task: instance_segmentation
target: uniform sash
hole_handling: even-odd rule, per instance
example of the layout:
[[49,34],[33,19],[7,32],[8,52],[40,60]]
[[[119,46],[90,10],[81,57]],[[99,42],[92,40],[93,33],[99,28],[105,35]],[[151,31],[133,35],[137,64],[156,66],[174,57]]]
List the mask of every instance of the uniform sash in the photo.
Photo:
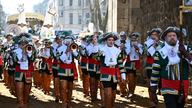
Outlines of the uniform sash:
[[51,71],[52,67],[52,59],[42,59],[42,62],[50,64],[49,65],[49,68]]
[[63,63],[60,64],[60,68],[67,69],[73,69],[73,73],[74,81],[78,81],[78,76],[76,66],[77,65],[73,62],[69,64]]
[[154,58],[150,57],[147,57],[146,63],[153,64],[154,62]]
[[101,67],[100,72],[101,74],[112,75],[117,75],[118,82],[120,82],[120,73],[119,68],[113,68],[105,67]]
[[53,63],[54,64],[59,64],[59,63],[55,57]]
[[131,61],[129,56],[127,56],[127,58],[126,62],[129,62],[137,64],[136,65],[136,75],[140,75],[141,73],[141,68],[140,57],[139,60],[137,60]]
[[[165,88],[170,88],[176,90],[180,90],[181,89],[180,84],[180,80],[169,80],[162,78],[162,87]],[[187,100],[189,85],[189,80],[183,80],[184,93],[185,97],[185,104],[187,104]]]
[[0,67],[2,64],[2,58],[0,54]]
[[31,82],[31,73],[30,68],[32,67],[28,66],[28,70],[21,70],[19,65],[16,65],[16,67],[15,71],[18,72],[26,73],[26,82]]
[[88,63],[89,62],[89,58],[82,57],[81,60],[82,63]]

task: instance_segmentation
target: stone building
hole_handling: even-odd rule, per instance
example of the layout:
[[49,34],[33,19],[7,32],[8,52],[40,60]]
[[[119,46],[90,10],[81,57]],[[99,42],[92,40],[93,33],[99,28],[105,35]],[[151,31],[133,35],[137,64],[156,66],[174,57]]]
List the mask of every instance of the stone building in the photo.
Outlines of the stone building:
[[[78,32],[85,30],[91,20],[91,16],[89,0],[56,0],[55,5],[57,12],[59,15],[58,21],[55,22],[57,22],[57,26],[59,29],[68,30],[72,30],[73,33],[80,33]],[[104,16],[107,10],[108,9],[103,7],[107,7],[106,2],[101,5],[102,18]],[[100,4],[103,0],[99,0]]]
[[5,31],[6,27],[5,21],[6,17],[5,12],[3,11],[3,7],[0,2],[0,33],[1,35],[1,31]]

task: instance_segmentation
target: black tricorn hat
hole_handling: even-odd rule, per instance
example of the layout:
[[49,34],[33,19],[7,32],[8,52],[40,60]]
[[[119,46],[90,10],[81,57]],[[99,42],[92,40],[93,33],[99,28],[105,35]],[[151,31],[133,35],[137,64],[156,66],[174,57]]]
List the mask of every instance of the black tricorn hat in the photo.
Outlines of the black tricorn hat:
[[114,41],[119,39],[119,37],[118,33],[112,32],[108,32],[110,33],[105,33],[102,39],[102,41],[104,41],[108,39],[109,37],[113,37],[114,39]]
[[147,33],[149,37],[151,34],[151,33],[156,32],[159,34],[163,32],[162,31],[161,28],[153,28],[152,30]]
[[21,39],[22,36],[25,36],[27,38],[32,38],[32,35],[29,33],[21,33],[18,35]]
[[141,34],[137,32],[133,32],[129,34],[128,37],[134,36],[139,37],[141,36]]
[[161,34],[160,39],[164,41],[165,41],[165,37],[167,34],[167,33],[171,32],[175,32],[177,36],[178,40],[179,39],[180,33],[180,29],[177,27],[169,27]]
[[28,43],[29,42],[28,38],[24,38],[26,37],[22,38],[18,41],[18,44],[23,43]]
[[13,33],[7,33],[9,34],[5,35],[5,39],[6,38],[9,36],[13,37]]
[[95,34],[96,35],[88,35],[90,36],[86,39],[89,41],[90,41],[95,37],[93,36],[97,36],[98,39],[99,37],[99,35]]
[[89,35],[84,35],[86,36],[82,36],[80,39],[82,40],[85,39],[89,37]]

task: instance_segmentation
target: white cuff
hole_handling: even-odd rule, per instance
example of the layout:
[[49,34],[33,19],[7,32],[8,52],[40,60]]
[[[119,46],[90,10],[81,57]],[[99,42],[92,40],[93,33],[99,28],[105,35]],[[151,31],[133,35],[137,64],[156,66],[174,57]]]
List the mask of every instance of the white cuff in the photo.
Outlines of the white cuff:
[[155,49],[152,45],[148,50],[149,54],[152,56],[153,56],[155,52]]
[[121,78],[124,80],[126,80],[126,74],[125,73],[121,73]]
[[73,55],[76,57],[78,54],[78,52],[76,51],[72,53],[74,54]]
[[60,59],[64,62],[67,58],[67,56],[64,52],[60,57]]
[[142,54],[143,53],[143,49],[141,48],[139,48],[139,53]]
[[191,65],[192,65],[192,60],[190,63],[189,60],[185,58],[186,61]]
[[157,84],[152,84],[150,81],[150,86],[157,86]]
[[99,48],[98,46],[94,46],[91,50],[92,50],[92,53],[97,53]]

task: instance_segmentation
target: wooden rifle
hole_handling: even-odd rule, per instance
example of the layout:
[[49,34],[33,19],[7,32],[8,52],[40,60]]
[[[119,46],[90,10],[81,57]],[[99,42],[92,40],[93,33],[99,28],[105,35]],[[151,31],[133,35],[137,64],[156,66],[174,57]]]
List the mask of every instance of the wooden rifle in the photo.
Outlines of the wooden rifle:
[[[182,103],[184,101],[185,97],[184,93],[183,80],[183,63],[182,56],[183,56],[181,52],[180,55],[180,89],[179,94],[178,103]],[[179,42],[182,43],[183,43],[183,36],[182,33],[183,35],[182,30],[182,8],[180,8],[180,38]],[[180,4],[182,5],[182,0],[180,0]]]

